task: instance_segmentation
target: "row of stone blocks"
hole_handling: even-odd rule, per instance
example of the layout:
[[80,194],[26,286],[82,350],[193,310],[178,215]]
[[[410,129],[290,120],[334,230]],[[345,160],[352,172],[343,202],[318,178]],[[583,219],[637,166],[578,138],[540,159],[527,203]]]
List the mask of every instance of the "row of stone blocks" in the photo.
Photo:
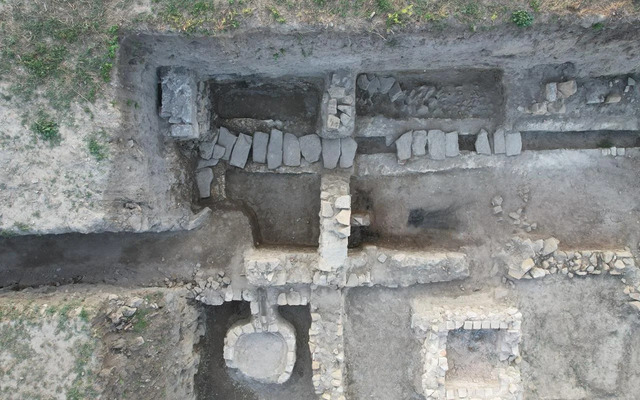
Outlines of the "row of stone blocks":
[[[459,142],[459,135],[457,131],[446,133],[440,130],[418,130],[406,132],[395,141],[398,161],[402,163],[413,157],[425,156],[428,152],[430,158],[434,160],[443,160],[448,157],[456,157],[460,155]],[[493,135],[493,154],[505,154],[508,156],[512,156],[520,154],[522,150],[522,141],[520,132],[509,132],[499,129]],[[492,155],[492,149],[488,132],[483,129],[478,133],[475,143],[476,154],[488,155]]]

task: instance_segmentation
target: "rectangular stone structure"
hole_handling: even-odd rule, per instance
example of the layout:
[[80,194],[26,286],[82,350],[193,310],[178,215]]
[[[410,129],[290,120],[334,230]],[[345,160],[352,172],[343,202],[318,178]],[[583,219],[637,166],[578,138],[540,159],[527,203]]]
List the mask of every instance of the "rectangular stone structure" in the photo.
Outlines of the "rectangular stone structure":
[[436,160],[444,160],[446,156],[446,141],[445,132],[438,130],[429,130],[428,133],[428,149],[430,158]]
[[283,155],[283,133],[276,129],[272,129],[268,145],[267,156],[267,165],[269,169],[276,169],[282,165]]
[[254,162],[263,164],[267,162],[267,148],[269,140],[269,134],[262,132],[255,132],[253,139],[253,149],[252,158]]

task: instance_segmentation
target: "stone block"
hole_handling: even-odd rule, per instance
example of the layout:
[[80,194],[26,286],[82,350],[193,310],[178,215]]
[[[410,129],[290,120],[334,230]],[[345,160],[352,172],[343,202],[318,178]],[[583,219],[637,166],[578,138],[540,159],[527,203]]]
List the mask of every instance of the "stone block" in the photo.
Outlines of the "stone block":
[[235,135],[231,134],[229,130],[224,127],[220,127],[219,129],[218,144],[225,148],[225,152],[222,158],[223,160],[227,161],[230,159],[232,151],[237,139]]
[[303,136],[299,139],[300,148],[302,156],[310,163],[318,162],[321,154],[322,148],[321,140],[319,136],[315,134]]
[[482,128],[476,138],[475,145],[476,153],[483,155],[491,155],[491,150],[487,131]]
[[340,122],[341,122],[340,118],[334,115],[328,115],[327,120],[327,129],[332,130],[337,130],[340,126]]
[[569,80],[571,81],[562,82],[557,84],[557,88],[559,93],[563,98],[567,98],[571,96],[577,92],[577,85],[575,80]]
[[437,160],[444,160],[446,155],[445,149],[446,147],[446,143],[445,132],[438,130],[429,130],[427,139],[428,143],[428,149],[430,158]]
[[252,156],[254,162],[263,164],[267,162],[267,148],[269,140],[269,134],[262,132],[255,132],[253,139],[253,151]]
[[251,149],[252,137],[241,133],[238,137],[235,144],[231,155],[229,164],[236,167],[240,168],[244,168],[248,159],[248,156]]
[[[162,90],[160,116],[167,119],[171,124],[180,124],[197,125],[197,110],[196,106],[197,86],[194,73],[185,68],[180,67],[172,68],[165,72],[161,79],[161,86]],[[198,128],[194,128],[196,132]]]
[[334,169],[337,165],[340,158],[341,150],[341,146],[340,139],[322,139],[322,155],[324,168],[330,169]]
[[400,136],[395,142],[396,146],[397,157],[399,161],[405,161],[411,158],[412,154],[413,131],[409,131]]
[[389,92],[396,82],[395,78],[391,77],[382,77],[378,79],[380,83],[379,90],[380,93],[385,94]]
[[270,136],[268,145],[267,154],[267,165],[269,169],[274,169],[278,168],[282,165],[283,157],[283,133],[277,129],[273,129]]
[[519,155],[522,150],[522,141],[520,132],[511,132],[505,135],[505,140],[506,156],[512,156]]
[[456,157],[460,154],[459,151],[458,132],[452,132],[446,133],[445,138],[446,143],[445,148],[445,157]]
[[196,171],[196,181],[199,193],[200,198],[209,198],[211,195],[211,184],[213,180],[213,170],[210,168],[204,168]]
[[300,166],[301,156],[299,139],[294,135],[290,133],[286,133],[284,136],[283,149],[283,161],[284,165],[289,166]]
[[404,98],[404,94],[399,84],[396,82],[391,88],[388,93],[389,97],[392,102],[396,102],[396,101]]
[[549,102],[554,102],[557,100],[558,96],[558,92],[557,83],[553,82],[551,83],[547,83],[545,86],[545,99]]
[[413,156],[422,156],[426,155],[427,136],[427,132],[423,130],[413,131],[411,150]]
[[341,168],[352,168],[354,160],[357,148],[357,143],[352,137],[340,139],[341,148],[340,165]]

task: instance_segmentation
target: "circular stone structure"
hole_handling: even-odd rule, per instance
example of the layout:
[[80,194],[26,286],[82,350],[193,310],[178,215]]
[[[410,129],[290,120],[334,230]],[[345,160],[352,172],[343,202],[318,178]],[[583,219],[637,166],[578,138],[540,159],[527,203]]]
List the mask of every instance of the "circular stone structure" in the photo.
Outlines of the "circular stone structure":
[[224,353],[225,362],[228,367],[237,369],[247,377],[263,383],[284,383],[289,379],[296,361],[296,353],[295,330],[287,321],[280,318],[271,323],[268,330],[257,329],[254,325],[257,321],[252,319],[239,322],[230,328],[225,338]]

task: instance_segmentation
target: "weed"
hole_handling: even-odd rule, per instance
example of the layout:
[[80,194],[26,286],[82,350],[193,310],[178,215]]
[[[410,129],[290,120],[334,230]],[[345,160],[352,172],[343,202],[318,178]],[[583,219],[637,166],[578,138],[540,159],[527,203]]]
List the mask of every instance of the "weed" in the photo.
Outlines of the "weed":
[[379,11],[383,12],[387,12],[392,10],[393,8],[391,2],[388,0],[377,0],[377,7]]
[[539,13],[541,4],[540,5],[540,0],[530,0],[529,4],[531,8],[535,13]]
[[149,309],[139,309],[133,317],[132,320],[133,331],[137,333],[143,332],[148,326],[148,322],[147,317],[150,311]]
[[31,126],[31,130],[38,135],[39,138],[44,141],[49,143],[51,146],[60,144],[61,140],[61,136],[59,130],[59,126],[57,122],[53,121],[49,115],[45,112],[41,112],[38,118]]
[[84,308],[82,308],[79,314],[79,318],[83,321],[87,323],[88,323],[90,318],[89,315],[88,311]]
[[94,133],[88,137],[87,144],[89,153],[98,161],[101,161],[107,158],[108,154],[107,147],[106,143],[104,143],[106,135],[105,131],[99,131],[101,132]]
[[281,24],[287,23],[286,22],[286,20],[274,6],[267,7],[275,21]]
[[403,26],[410,18],[413,14],[413,5],[410,5],[402,9],[393,13],[389,13],[387,17],[386,24],[388,29],[396,25]]
[[67,54],[67,50],[66,47],[60,45],[54,46],[49,46],[43,43],[39,43],[36,47],[35,50],[22,56],[22,63],[34,76],[40,79],[46,78],[58,73],[60,65],[64,60]]
[[479,6],[477,2],[469,2],[464,5],[464,6],[461,11],[462,14],[466,16],[474,19],[479,17],[480,15],[480,10]]
[[286,53],[286,51],[284,48],[280,48],[278,51],[273,53],[272,55],[275,61],[277,62],[282,55],[283,57]]
[[31,228],[28,224],[20,222],[16,222],[15,221],[14,226],[18,231],[22,232],[26,232],[30,230]]
[[525,10],[519,10],[513,12],[511,18],[512,22],[517,26],[522,28],[531,26],[533,24],[534,18],[532,14]]
[[599,31],[603,29],[604,29],[605,26],[603,22],[596,22],[591,26],[594,31]]

